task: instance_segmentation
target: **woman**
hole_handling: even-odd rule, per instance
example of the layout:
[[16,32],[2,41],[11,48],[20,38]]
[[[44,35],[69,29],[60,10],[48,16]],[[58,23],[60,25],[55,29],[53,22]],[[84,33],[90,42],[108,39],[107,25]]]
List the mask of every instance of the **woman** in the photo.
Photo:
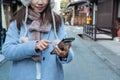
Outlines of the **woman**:
[[[28,7],[28,16],[25,12],[27,12],[27,9],[26,4],[22,3],[26,6],[22,6],[22,8],[18,11],[15,14],[12,20],[11,21],[9,28],[7,32],[6,39],[4,44],[2,48],[2,51],[6,59],[10,60],[13,62],[12,65],[10,72],[10,80],[64,80],[64,77],[62,64],[67,63],[71,61],[73,57],[72,50],[70,49],[71,45],[62,45],[64,49],[65,50],[60,50],[54,43],[57,38],[56,39],[56,35],[61,41],[65,36],[64,25],[61,19],[61,17],[54,12],[54,14],[51,10],[51,4],[50,0],[28,0],[30,1]],[[55,55],[50,54],[53,49],[54,49],[54,53]],[[24,17],[27,15],[27,19]],[[55,34],[56,32],[54,31],[57,31],[57,34]],[[23,2],[25,1],[23,0],[22,0]],[[56,23],[56,28],[55,26]],[[55,23],[54,21],[55,19]],[[24,40],[23,38],[24,36]]]

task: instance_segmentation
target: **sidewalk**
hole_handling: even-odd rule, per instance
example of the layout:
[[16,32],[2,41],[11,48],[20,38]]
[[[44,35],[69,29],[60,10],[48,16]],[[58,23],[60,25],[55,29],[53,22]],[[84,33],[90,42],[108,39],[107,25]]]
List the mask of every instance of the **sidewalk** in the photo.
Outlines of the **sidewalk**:
[[[94,41],[89,38],[85,36],[83,36],[82,40],[85,45],[91,50],[92,50],[93,54],[94,53],[102,60],[107,64],[108,64],[111,69],[116,70],[114,71],[120,75],[120,42],[115,41],[111,40],[102,40]],[[79,27],[75,26],[77,27],[72,28],[72,30],[75,34],[79,35],[77,34],[81,34],[83,33],[79,31],[83,31],[82,28],[83,27]],[[107,35],[101,35],[101,37],[105,36]]]
[[107,64],[120,75],[120,42],[118,42],[111,40],[101,40],[94,42],[96,41],[84,40],[84,42],[87,46],[88,47],[94,52],[92,53],[94,53]]
[[1,65],[6,61],[5,58],[1,53],[1,50],[0,53],[0,65]]

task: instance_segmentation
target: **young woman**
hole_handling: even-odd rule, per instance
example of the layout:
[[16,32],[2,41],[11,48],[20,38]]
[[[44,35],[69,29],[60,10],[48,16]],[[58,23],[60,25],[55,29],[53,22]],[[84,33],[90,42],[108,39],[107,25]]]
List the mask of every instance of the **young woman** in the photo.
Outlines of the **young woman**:
[[[24,5],[25,6],[22,6],[20,10],[16,12],[12,20],[11,21],[9,28],[7,32],[6,39],[4,44],[2,48],[2,51],[6,59],[10,60],[13,62],[11,67],[10,74],[10,80],[64,80],[64,76],[62,64],[67,63],[71,61],[73,57],[73,54],[71,49],[71,45],[63,45],[61,46],[65,49],[63,50],[59,49],[54,43],[56,42],[57,36],[61,41],[65,36],[64,25],[60,16],[54,12],[52,12],[51,3],[53,1],[47,0],[28,0],[29,1],[27,4],[23,2],[27,0],[23,0],[22,1]],[[54,55],[50,54],[53,49],[54,49]],[[55,25],[56,23],[56,27]]]

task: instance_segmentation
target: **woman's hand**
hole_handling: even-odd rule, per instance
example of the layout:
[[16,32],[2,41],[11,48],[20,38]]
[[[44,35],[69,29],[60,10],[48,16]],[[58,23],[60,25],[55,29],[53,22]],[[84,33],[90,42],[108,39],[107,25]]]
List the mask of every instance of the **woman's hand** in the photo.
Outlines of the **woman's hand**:
[[35,50],[39,50],[42,51],[48,48],[50,43],[52,42],[48,40],[41,40],[37,42],[36,41],[36,45]]
[[69,49],[71,46],[71,44],[67,45],[63,44],[61,45],[62,47],[62,51],[57,45],[55,48],[53,52],[53,53],[57,54],[60,58],[66,58],[68,54],[69,50]]

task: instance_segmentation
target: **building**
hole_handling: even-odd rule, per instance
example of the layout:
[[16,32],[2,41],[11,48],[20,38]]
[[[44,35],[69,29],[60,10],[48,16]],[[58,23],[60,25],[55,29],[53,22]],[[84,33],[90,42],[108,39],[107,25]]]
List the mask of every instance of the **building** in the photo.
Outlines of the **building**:
[[90,5],[89,1],[85,0],[73,0],[68,4],[68,8],[70,8],[72,13],[71,22],[72,25],[76,25],[83,26],[86,21],[85,22],[87,14],[89,14],[90,10],[89,4]]
[[[68,7],[72,7],[73,11],[72,15],[73,19],[73,25],[85,26],[84,27],[84,35],[88,36],[89,37],[94,40],[103,39],[112,39],[117,36],[116,24],[115,23],[118,17],[119,19],[120,17],[120,0],[81,0],[83,1],[80,0],[76,1],[72,1],[68,6]],[[97,36],[101,34],[109,35],[107,36],[109,37],[99,37]],[[88,22],[90,24],[87,24],[87,20]],[[88,17],[89,15],[90,17],[90,18]],[[84,3],[81,2],[86,2]]]
[[[117,36],[116,24],[115,23],[117,18],[120,18],[120,13],[119,15],[120,9],[120,0],[91,0],[89,1],[93,4],[92,8],[93,6],[92,10],[93,8],[92,15],[93,13],[92,20],[93,18],[92,25],[86,25],[86,27],[84,27],[84,34],[93,39],[93,40],[108,39],[112,39]],[[108,35],[108,38],[107,36],[105,37],[101,37],[97,36],[99,35],[102,34]]]

